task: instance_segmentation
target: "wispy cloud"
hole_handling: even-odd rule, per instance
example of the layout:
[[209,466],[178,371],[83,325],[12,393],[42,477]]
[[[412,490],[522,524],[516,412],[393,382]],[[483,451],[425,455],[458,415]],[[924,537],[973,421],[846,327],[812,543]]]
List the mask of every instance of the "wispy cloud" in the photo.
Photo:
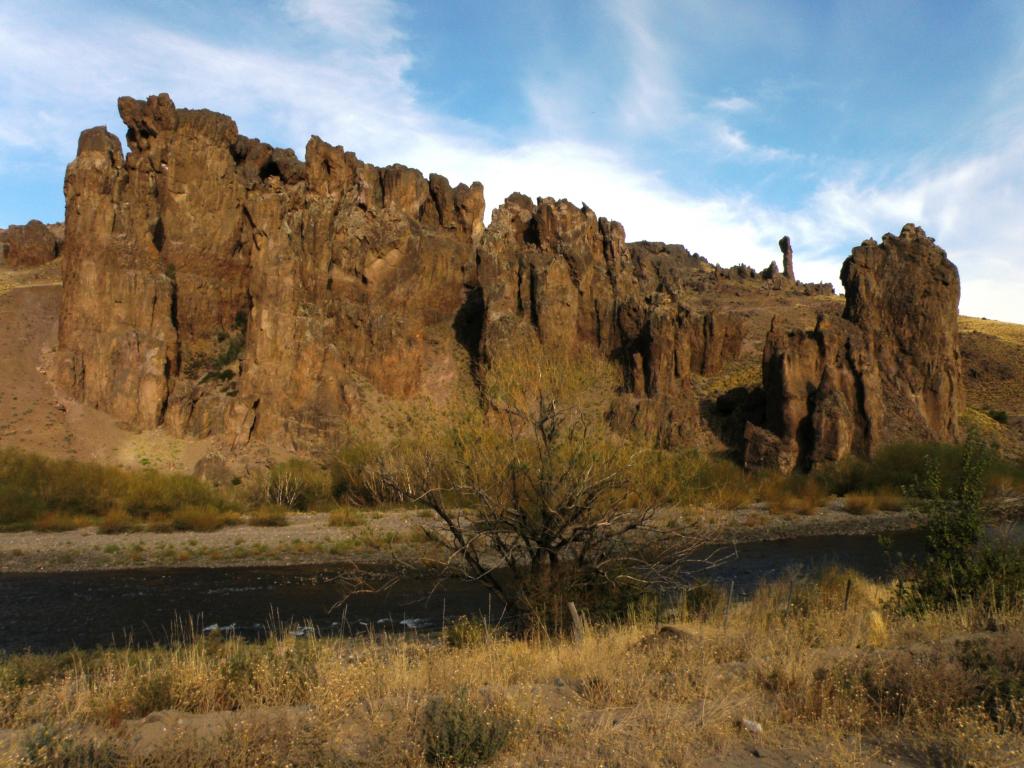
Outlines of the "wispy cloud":
[[729,97],[712,100],[708,106],[713,110],[732,113],[746,112],[752,110],[755,106],[754,102],[746,98],[738,96],[733,96]]
[[[453,181],[483,180],[491,207],[513,191],[569,198],[625,223],[629,237],[680,242],[722,264],[745,262],[759,267],[778,257],[777,240],[783,233],[793,236],[800,278],[837,282],[839,265],[854,244],[914,221],[926,227],[962,269],[965,312],[1024,321],[1021,251],[1024,240],[1024,138],[1011,120],[999,119],[1016,101],[991,118],[999,128],[983,150],[936,163],[925,158],[896,175],[883,175],[869,164],[843,175],[807,178],[814,191],[794,208],[783,209],[748,194],[691,194],[659,173],[637,165],[620,144],[564,129],[568,121],[586,127],[589,114],[563,95],[581,89],[575,75],[535,82],[536,113],[553,119],[530,140],[497,141],[490,129],[436,111],[420,96],[409,77],[414,58],[400,27],[402,8],[391,0],[362,0],[343,4],[293,0],[274,23],[312,35],[326,55],[313,57],[281,46],[269,48],[260,41],[221,44],[134,17],[130,13],[97,10],[84,16],[80,24],[60,26],[34,8],[0,5],[0,174],[28,156],[64,162],[71,158],[79,129],[105,122],[116,130],[115,96],[169,91],[182,106],[206,106],[233,115],[243,131],[300,149],[313,131],[378,163],[400,162],[448,175]],[[626,81],[619,101],[625,131],[641,133],[680,119],[732,161],[748,163],[792,158],[779,148],[763,147],[732,123],[753,111],[740,96],[710,101],[696,121],[686,114],[682,85],[657,27],[656,6],[611,3],[626,39]]]
[[622,125],[634,133],[657,133],[674,129],[684,116],[682,86],[675,73],[676,58],[673,48],[657,33],[657,4],[651,0],[607,0],[604,7],[622,34],[626,49],[625,66],[628,76],[623,84],[619,112]]

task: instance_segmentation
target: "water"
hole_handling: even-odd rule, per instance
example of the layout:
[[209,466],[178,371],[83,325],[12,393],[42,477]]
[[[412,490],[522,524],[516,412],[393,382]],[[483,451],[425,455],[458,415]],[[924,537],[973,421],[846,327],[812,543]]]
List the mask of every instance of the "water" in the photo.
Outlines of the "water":
[[[343,579],[353,575],[345,566],[301,566],[149,569],[32,574],[0,574],[0,650],[12,652],[27,649],[45,651],[113,645],[162,643],[180,635],[182,626],[258,637],[266,633],[268,625],[311,625],[326,633],[357,632],[377,628],[392,630],[435,630],[456,615],[489,615],[494,622],[503,611],[481,586],[454,581],[439,582],[429,573],[406,574],[381,591],[356,593],[339,605],[350,589]],[[722,565],[700,576],[707,580],[734,584],[735,593],[742,597],[759,584],[795,572],[811,573],[830,564],[853,568],[870,578],[886,578],[894,574],[894,561],[875,535],[811,536],[788,540],[748,543],[718,553],[731,555]],[[892,534],[893,549],[910,558],[919,555],[924,547],[921,531]],[[382,572],[368,575],[379,583],[388,577]]]

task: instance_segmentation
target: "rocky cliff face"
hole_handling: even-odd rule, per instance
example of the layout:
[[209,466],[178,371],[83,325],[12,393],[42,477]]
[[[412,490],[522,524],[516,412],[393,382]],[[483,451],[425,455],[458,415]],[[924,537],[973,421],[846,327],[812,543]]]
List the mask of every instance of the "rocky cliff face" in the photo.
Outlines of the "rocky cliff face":
[[847,293],[843,317],[832,322],[822,318],[813,332],[770,330],[763,355],[764,425],[746,425],[746,465],[767,466],[786,471],[841,459],[850,454],[869,455],[882,444],[910,440],[951,441],[960,438],[959,417],[964,407],[957,322],[959,295],[959,274],[942,249],[919,228],[909,223],[897,237],[887,233],[880,245],[871,239],[854,249],[842,268],[841,278]]
[[140,429],[166,423],[175,432],[199,435],[221,433],[244,443],[252,434],[298,446],[318,443],[342,426],[369,390],[397,397],[453,376],[455,345],[450,328],[475,277],[475,242],[482,233],[483,198],[481,185],[451,187],[445,179],[397,166],[376,168],[314,137],[306,147],[306,160],[240,135],[231,119],[209,111],[179,109],[164,95],[143,102],[123,97],[118,106],[128,129],[129,154],[124,158],[118,140],[102,128],[86,131],[67,173],[65,292],[60,328],[60,384],[68,392]]
[[544,198],[535,203],[523,195],[513,195],[495,212],[479,248],[479,274],[485,313],[483,351],[493,350],[526,327],[537,333],[542,343],[561,345],[591,344],[622,367],[623,393],[613,406],[613,418],[620,427],[636,429],[664,446],[686,442],[698,430],[698,402],[691,385],[692,374],[712,374],[738,355],[743,338],[743,323],[736,313],[695,312],[684,305],[681,289],[689,270],[704,266],[681,247],[647,243],[627,245],[622,226],[566,202]]
[[[588,345],[618,365],[622,383],[608,415],[619,428],[637,430],[663,445],[699,442],[714,394],[706,382],[742,375],[746,320],[753,317],[745,302],[831,293],[831,286],[806,286],[793,281],[791,257],[767,279],[751,268],[722,269],[677,245],[626,242],[621,225],[566,202],[513,195],[495,211],[485,231],[483,187],[459,185],[397,165],[379,169],[313,136],[303,157],[240,135],[232,119],[209,111],[179,109],[163,94],[146,100],[119,99],[129,152],[104,127],[84,131],[66,177],[67,215],[57,382],[65,391],[139,429],[163,425],[179,435],[219,435],[235,447],[255,440],[287,448],[323,450],[378,406],[423,397],[442,399],[497,354],[515,354],[518,334],[534,334],[544,345]],[[956,325],[957,271],[923,233],[911,227],[898,237],[860,246],[843,269],[848,299],[844,318],[823,319],[812,333],[772,329],[764,353],[762,393],[735,410],[740,433],[746,420],[746,463],[790,468],[872,451],[882,441],[904,437],[956,438],[960,396]]]
[[0,265],[15,268],[30,267],[42,265],[58,257],[63,238],[63,228],[59,225],[48,226],[37,220],[32,219],[26,225],[13,225],[5,229],[0,229]]

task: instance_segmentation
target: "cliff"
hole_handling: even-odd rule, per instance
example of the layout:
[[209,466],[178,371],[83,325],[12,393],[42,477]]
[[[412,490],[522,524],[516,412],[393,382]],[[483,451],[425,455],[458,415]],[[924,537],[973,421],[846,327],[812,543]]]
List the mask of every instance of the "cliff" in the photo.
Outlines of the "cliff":
[[[709,381],[733,377],[754,344],[760,350],[765,332],[757,307],[790,298],[802,318],[815,307],[833,307],[832,286],[796,283],[788,237],[783,243],[785,271],[717,267],[679,245],[626,242],[622,225],[568,202],[511,195],[484,228],[483,186],[457,184],[398,165],[378,168],[313,136],[303,158],[241,135],[231,118],[206,110],[178,109],[165,93],[145,100],[119,99],[129,152],[104,127],[84,131],[65,183],[67,206],[57,377],[61,389],[138,429],[164,426],[177,435],[218,435],[235,447],[255,441],[312,452],[327,449],[379,404],[445,398],[497,354],[515,354],[517,334],[532,333],[544,344],[589,346],[618,365],[622,383],[608,415],[620,429],[637,430],[662,445],[703,444],[719,439],[739,447],[709,416]],[[921,433],[949,440],[957,436],[956,276],[914,232],[914,247],[903,247],[904,236],[859,249],[842,275],[848,291],[845,315],[807,335],[773,328],[764,347],[764,394],[741,410],[749,415],[747,463],[790,467],[871,449],[890,435]],[[943,270],[950,290],[929,304],[935,270]],[[921,418],[908,425],[888,412],[908,404]],[[813,421],[815,432],[810,444],[802,436]],[[927,352],[914,345],[927,337]]]

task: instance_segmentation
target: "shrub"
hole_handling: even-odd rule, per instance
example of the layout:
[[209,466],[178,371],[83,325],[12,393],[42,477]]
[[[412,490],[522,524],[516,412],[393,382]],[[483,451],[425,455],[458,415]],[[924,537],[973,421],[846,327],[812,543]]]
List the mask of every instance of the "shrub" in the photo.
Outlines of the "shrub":
[[330,513],[328,521],[329,525],[333,527],[353,527],[361,525],[366,522],[366,516],[360,511],[352,507],[339,507]]
[[448,768],[457,768],[481,765],[496,757],[505,747],[514,729],[514,721],[502,708],[481,699],[473,700],[462,688],[453,697],[437,697],[428,701],[424,711],[422,729],[424,756],[428,764]]
[[51,459],[8,448],[0,449],[0,528],[10,530],[31,527],[41,518],[49,514],[73,518],[99,518],[116,506],[136,518],[167,514],[185,505],[210,505],[223,510],[231,509],[232,502],[202,481],[192,476],[159,473],[153,470],[132,471],[86,462]]
[[450,571],[484,586],[501,599],[518,622],[565,629],[566,602],[594,598],[607,602],[643,589],[657,589],[684,579],[679,563],[691,565],[702,540],[688,529],[673,528],[657,512],[666,500],[662,489],[643,479],[646,459],[657,455],[612,431],[607,419],[607,399],[615,390],[617,374],[608,362],[589,351],[546,348],[532,337],[501,342],[523,344],[505,355],[498,354],[479,378],[485,409],[438,414],[436,424],[398,440],[381,461],[377,472],[382,481],[406,500],[429,507],[441,524],[436,543],[450,555],[445,562]]
[[1007,424],[1009,420],[1009,416],[1006,410],[989,410],[987,413],[993,420],[1001,424]]
[[477,646],[482,644],[486,640],[488,632],[487,626],[481,619],[460,616],[444,627],[443,636],[446,644],[458,648]]
[[876,513],[879,509],[877,498],[872,493],[850,493],[844,497],[846,513],[856,515],[862,515]]
[[373,441],[351,438],[336,453],[329,467],[331,479],[331,494],[339,501],[360,504],[378,504],[384,502],[394,502],[400,500],[372,471],[383,454],[383,448]]
[[[968,450],[966,443],[957,445],[925,443],[908,443],[885,446],[870,460],[857,457],[850,457],[816,474],[820,482],[833,494],[844,495],[854,492],[890,491],[895,488],[917,490],[926,472],[934,472],[938,480],[938,489],[947,496],[954,494],[963,484],[965,454]],[[980,478],[981,488],[984,493],[997,492],[1008,480],[1012,484],[1024,480],[1024,467],[1000,457],[995,449],[975,437],[971,451],[984,462]]]
[[264,486],[264,499],[271,504],[285,507],[296,510],[307,510],[319,503],[331,498],[331,478],[328,472],[313,463],[297,459],[278,464],[271,469]]
[[824,504],[828,495],[826,488],[815,476],[797,474],[788,477],[776,478],[766,481],[760,494],[761,500],[767,502],[773,511],[779,513],[788,513],[811,514]]
[[185,530],[203,532],[218,530],[233,521],[223,512],[212,506],[193,506],[183,507],[173,512],[170,517],[172,525],[175,530]]
[[73,517],[65,513],[47,513],[35,520],[32,524],[32,528],[37,531],[44,532],[62,532],[76,529],[91,524],[88,519],[81,516],[77,516]]
[[989,449],[972,436],[962,447],[961,462],[955,474],[959,484],[951,491],[937,461],[928,461],[923,477],[915,484],[914,494],[923,499],[921,507],[927,515],[926,532],[927,553],[923,562],[915,566],[907,583],[899,587],[894,604],[903,611],[919,612],[929,609],[955,606],[959,607],[968,602],[994,610],[1018,599],[1024,590],[1024,547],[1017,542],[996,546],[983,541],[983,520],[981,508],[986,482],[993,456]]
[[136,530],[139,526],[138,521],[134,519],[122,508],[113,508],[104,515],[97,524],[98,533],[109,534],[121,533]]
[[108,741],[96,740],[57,731],[47,726],[41,726],[29,732],[24,739],[23,748],[27,756],[27,768],[112,768],[123,765],[123,755]]
[[255,526],[276,527],[288,525],[288,508],[274,505],[263,505],[250,512],[248,516],[248,520],[249,524]]

